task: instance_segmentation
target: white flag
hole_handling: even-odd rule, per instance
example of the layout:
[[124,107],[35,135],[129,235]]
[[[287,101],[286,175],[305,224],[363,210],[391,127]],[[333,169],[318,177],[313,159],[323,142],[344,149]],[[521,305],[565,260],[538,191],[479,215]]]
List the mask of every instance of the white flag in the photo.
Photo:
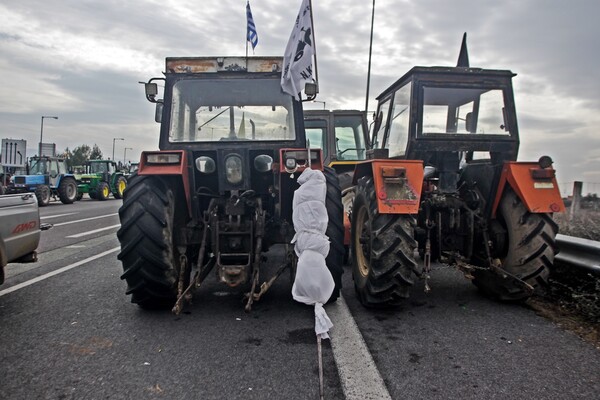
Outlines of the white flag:
[[283,90],[296,98],[296,100],[300,100],[299,94],[304,88],[305,82],[313,82],[313,69],[314,41],[310,5],[308,0],[303,0],[296,22],[286,48],[284,55],[283,68],[281,80],[281,85]]

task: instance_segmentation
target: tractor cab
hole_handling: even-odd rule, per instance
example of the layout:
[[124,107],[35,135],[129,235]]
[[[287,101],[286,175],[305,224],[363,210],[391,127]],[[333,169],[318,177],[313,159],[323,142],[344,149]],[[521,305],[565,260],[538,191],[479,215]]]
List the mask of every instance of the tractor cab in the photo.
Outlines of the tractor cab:
[[421,160],[440,178],[440,188],[444,191],[454,192],[459,178],[460,167],[477,159],[488,159],[495,165],[500,165],[505,161],[515,161],[517,157],[519,138],[511,78],[515,76],[511,71],[461,67],[414,67],[378,97],[379,105],[376,113],[373,137],[374,149],[384,149],[390,158]]

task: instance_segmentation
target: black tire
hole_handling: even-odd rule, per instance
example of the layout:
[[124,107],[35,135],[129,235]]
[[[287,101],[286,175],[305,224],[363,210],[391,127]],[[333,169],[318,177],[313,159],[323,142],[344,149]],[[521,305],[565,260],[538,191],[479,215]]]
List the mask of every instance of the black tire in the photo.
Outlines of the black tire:
[[115,189],[113,193],[113,196],[117,199],[122,199],[123,197],[123,193],[126,188],[127,184],[127,180],[122,176],[119,176],[115,181]]
[[35,192],[36,197],[38,201],[38,206],[42,207],[47,206],[50,202],[51,194],[49,186],[45,185],[40,185],[36,187]]
[[367,176],[360,179],[357,186],[351,221],[351,237],[353,276],[356,293],[362,304],[369,307],[397,305],[410,296],[410,289],[413,285],[413,273],[417,267],[417,263],[414,257],[414,251],[417,245],[414,235],[416,220],[412,215],[398,214],[379,214],[377,206],[376,195],[372,178]]
[[96,199],[103,201],[108,199],[110,193],[110,189],[108,184],[105,182],[100,182],[97,186],[95,191]]
[[131,301],[144,308],[150,309],[172,307],[176,300],[179,269],[179,258],[174,242],[175,199],[173,190],[157,177],[141,176],[133,175],[124,194],[124,200],[119,212],[121,227],[117,233],[122,248],[117,258],[122,261],[124,272],[121,277],[128,283],[126,294],[131,294]]
[[333,169],[326,167],[323,172],[326,180],[327,190],[326,199],[325,203],[328,215],[328,224],[326,232],[330,242],[330,249],[326,261],[327,266],[335,282],[335,287],[328,302],[334,301],[339,297],[342,286],[343,262],[345,249],[344,243],[343,207],[341,199],[341,191],[339,186],[338,177]]
[[76,201],[77,193],[77,184],[74,178],[69,177],[62,178],[58,188],[58,193],[60,201],[64,204],[71,204]]
[[76,201],[80,201],[83,197],[84,193],[82,192],[78,192],[76,197]]
[[[504,227],[507,233],[504,248],[498,256],[504,270],[529,284],[536,290],[547,285],[550,272],[552,268],[557,250],[555,242],[558,226],[552,219],[550,214],[540,213],[530,213],[521,200],[512,189],[506,188],[497,211],[498,219]],[[511,278],[504,278],[492,271],[475,269],[473,273],[474,278],[473,283],[485,294],[495,299],[503,301],[526,301],[531,295],[530,291],[526,290],[523,285]],[[486,259],[482,256],[478,264],[485,266]]]
[[97,195],[95,190],[90,190],[88,193],[89,197],[92,199],[97,199]]

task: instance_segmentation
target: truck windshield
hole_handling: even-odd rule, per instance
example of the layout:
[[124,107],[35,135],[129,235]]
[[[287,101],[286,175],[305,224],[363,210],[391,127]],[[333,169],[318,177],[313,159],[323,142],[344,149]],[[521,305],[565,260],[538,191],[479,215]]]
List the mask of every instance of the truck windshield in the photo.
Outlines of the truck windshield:
[[211,79],[181,80],[174,84],[171,108],[171,120],[169,138],[170,142],[195,142],[259,140],[268,141],[295,140],[295,135],[292,97],[282,92],[279,79],[230,79]]
[[508,127],[504,119],[504,111],[505,107],[502,89],[460,88],[436,87],[426,86],[423,89],[423,97],[422,134],[442,134],[446,133],[461,134],[509,135]]
[[90,173],[94,174],[107,172],[108,171],[106,163],[90,163]]

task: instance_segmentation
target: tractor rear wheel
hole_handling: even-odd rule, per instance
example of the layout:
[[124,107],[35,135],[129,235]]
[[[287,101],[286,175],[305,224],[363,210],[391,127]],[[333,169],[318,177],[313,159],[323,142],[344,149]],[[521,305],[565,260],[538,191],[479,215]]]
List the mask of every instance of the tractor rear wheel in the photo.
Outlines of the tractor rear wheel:
[[62,178],[58,188],[58,192],[60,201],[64,204],[72,204],[76,200],[77,194],[77,185],[76,180],[70,177]]
[[335,287],[330,297],[329,302],[335,301],[339,296],[342,285],[343,263],[345,250],[344,244],[343,206],[341,200],[341,192],[337,176],[334,169],[326,167],[323,172],[326,180],[327,191],[325,203],[328,215],[328,224],[326,234],[330,241],[330,249],[326,259],[326,264],[335,282]]
[[105,182],[101,182],[97,185],[96,190],[96,197],[97,199],[102,201],[107,200],[110,194],[110,189],[107,183]]
[[[503,247],[498,254],[494,254],[501,262],[501,268],[516,277],[537,289],[541,286],[546,286],[556,251],[555,241],[558,227],[550,214],[529,212],[521,200],[512,189],[508,188],[503,195],[497,211],[498,219],[506,231],[505,244],[495,243],[497,247]],[[514,279],[503,277],[493,271],[482,269],[476,269],[473,273],[474,278],[473,283],[483,292],[490,297],[504,301],[523,301],[531,296],[530,291],[526,290],[523,284]]]
[[121,227],[117,233],[122,248],[117,258],[122,261],[124,272],[120,279],[125,279],[128,285],[126,294],[132,294],[131,301],[144,308],[159,308],[172,307],[176,300],[177,292],[177,283],[180,267],[180,259],[174,241],[175,198],[173,190],[157,177],[133,175],[124,194],[124,200],[119,212]]
[[46,185],[40,185],[36,187],[35,192],[36,197],[38,201],[38,205],[41,207],[46,206],[49,204],[51,196],[50,188]]
[[405,299],[409,297],[409,291],[413,284],[412,274],[416,270],[417,264],[413,253],[418,244],[414,238],[415,219],[412,215],[398,214],[380,214],[378,210],[375,191],[372,177],[368,176],[361,178],[358,182],[352,214],[351,229],[351,237],[353,272],[355,289],[362,304],[369,307],[392,305],[398,305]]
[[123,197],[123,193],[125,189],[127,184],[127,180],[122,176],[119,176],[115,181],[115,191],[113,192],[113,196],[117,199],[122,199]]

